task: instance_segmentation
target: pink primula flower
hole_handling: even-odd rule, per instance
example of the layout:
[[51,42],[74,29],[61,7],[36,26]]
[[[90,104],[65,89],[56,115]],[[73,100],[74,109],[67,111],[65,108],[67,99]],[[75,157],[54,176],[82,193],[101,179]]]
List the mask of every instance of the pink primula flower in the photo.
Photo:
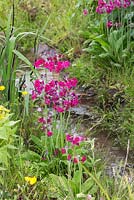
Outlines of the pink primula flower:
[[83,11],[83,15],[86,16],[88,15],[88,9],[84,9]]
[[71,143],[73,144],[71,145],[80,145],[81,142],[85,140],[86,139],[82,136],[73,136],[69,134],[66,134],[66,141],[70,142]]
[[46,120],[42,117],[41,116],[38,120],[39,123],[46,123]]
[[84,137],[80,136],[74,136],[73,139],[72,144],[75,145],[79,145],[84,139]]
[[66,137],[66,141],[71,142],[73,141],[73,136],[72,136],[69,134],[67,134]]
[[68,153],[67,160],[70,161],[72,157],[70,154],[69,155]]
[[79,102],[78,99],[77,95],[76,97],[75,95],[74,99],[71,100],[71,107],[77,106]]
[[51,72],[54,72],[59,73],[63,70],[69,67],[70,66],[70,62],[67,60],[63,61],[65,60],[61,60],[61,59],[63,56],[58,55],[47,59],[46,60],[42,59],[37,60],[34,64],[35,68],[38,68],[43,67],[47,69]]
[[67,79],[66,86],[70,89],[77,86],[78,80],[75,78],[70,78],[72,79]]
[[43,66],[45,62],[44,61],[43,59],[38,59],[37,62],[36,60],[34,64],[35,68],[39,68]]
[[77,157],[74,157],[73,162],[74,164],[78,164],[79,160]]
[[84,163],[87,159],[88,158],[84,155],[83,157],[82,155],[81,162]]
[[66,154],[66,149],[65,148],[61,148],[61,152],[62,154]]
[[75,87],[76,86],[78,81],[77,80],[76,78],[71,78],[73,79],[67,79],[64,81],[57,81],[53,80],[46,84],[44,88],[45,90],[45,101],[47,105],[52,105],[55,110],[60,113],[65,111],[72,107],[76,106],[78,103],[78,97],[75,93],[71,91],[73,87]]
[[75,145],[79,145],[80,141],[80,138],[81,137],[77,136],[73,138],[72,144]]
[[53,132],[48,130],[47,132],[47,136],[50,137],[53,135]]
[[106,24],[106,27],[111,28],[113,26],[113,22],[112,21],[108,21]]
[[96,9],[96,12],[100,14],[106,13],[109,14],[114,10],[116,9],[125,8],[129,7],[131,3],[130,4],[130,0],[110,0],[106,2],[107,1],[102,0],[98,0],[98,5]]
[[62,107],[58,106],[54,106],[53,108],[59,113],[65,112],[64,111],[64,109]]
[[119,0],[114,0],[114,2],[113,3],[115,8],[120,8],[121,6],[121,1]]
[[46,98],[45,99],[45,103],[46,105],[50,105],[51,103],[50,99]]
[[57,156],[59,153],[59,149],[55,149],[54,151],[54,155]]
[[41,94],[42,90],[43,92],[44,86],[44,81],[42,80],[37,79],[34,81],[34,85],[35,91],[39,94]]
[[37,95],[35,91],[32,91],[32,100],[35,100],[37,97]]

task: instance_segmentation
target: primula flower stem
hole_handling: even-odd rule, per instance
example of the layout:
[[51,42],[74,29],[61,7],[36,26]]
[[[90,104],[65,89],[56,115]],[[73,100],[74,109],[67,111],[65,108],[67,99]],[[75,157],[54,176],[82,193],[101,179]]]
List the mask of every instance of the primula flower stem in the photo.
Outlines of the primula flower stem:
[[49,140],[49,145],[51,149],[51,155],[53,155],[54,148],[53,141],[52,137],[48,138]]
[[81,194],[81,189],[82,191],[81,186],[81,185],[83,181],[82,171],[82,167],[80,163],[80,161],[78,164],[79,170],[81,174],[80,179],[80,184],[79,189],[80,187],[80,192]]
[[68,114],[66,121],[65,128],[65,132],[67,130],[70,117],[70,111],[69,109]]
[[50,139],[51,142],[50,143],[52,147],[52,152],[53,152],[55,148],[53,138],[52,136]]
[[48,141],[47,133],[47,129],[45,132],[45,147],[48,147],[48,142],[47,139]]
[[64,140],[63,127],[63,113],[60,113],[60,129],[61,139],[61,143],[60,147],[63,147],[64,145]]
[[75,174],[76,168],[76,164],[74,162],[73,171],[73,176]]
[[68,161],[68,180],[72,179],[71,178],[71,171],[72,171],[71,167],[71,163],[72,162]]
[[60,133],[60,129],[59,127],[58,132],[56,138],[56,147],[60,147],[59,143]]

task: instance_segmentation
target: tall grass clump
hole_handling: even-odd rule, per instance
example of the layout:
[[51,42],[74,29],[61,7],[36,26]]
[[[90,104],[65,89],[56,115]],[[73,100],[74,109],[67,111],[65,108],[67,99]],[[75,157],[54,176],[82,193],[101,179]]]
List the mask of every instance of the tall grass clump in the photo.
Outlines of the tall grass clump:
[[[14,19],[15,15],[14,4],[12,8],[13,8],[8,16],[8,20],[5,28],[3,27],[0,37],[1,41],[0,46],[0,87],[4,87],[3,92],[0,97],[0,101],[4,102],[14,109],[15,109],[15,106],[19,103],[19,99],[21,95],[23,85],[21,81],[21,76],[18,75],[22,73],[25,74],[25,69],[26,65],[29,69],[34,71],[34,68],[28,59],[21,54],[18,50],[19,45],[21,40],[29,35],[36,37],[36,33],[32,32],[19,32],[19,30],[15,28],[14,23]],[[20,62],[20,58],[23,62]],[[25,65],[21,63],[25,63]]]

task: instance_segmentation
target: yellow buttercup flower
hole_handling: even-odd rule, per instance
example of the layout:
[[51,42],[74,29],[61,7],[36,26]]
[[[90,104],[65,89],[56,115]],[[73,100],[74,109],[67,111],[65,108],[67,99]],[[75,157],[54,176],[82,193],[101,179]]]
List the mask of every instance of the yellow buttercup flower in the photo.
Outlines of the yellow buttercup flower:
[[25,177],[25,181],[29,183],[30,185],[34,185],[37,181],[37,179],[34,175],[34,177]]
[[25,96],[29,93],[27,91],[23,91],[21,92],[23,96]]
[[5,90],[5,86],[1,85],[0,87],[0,91],[1,91]]

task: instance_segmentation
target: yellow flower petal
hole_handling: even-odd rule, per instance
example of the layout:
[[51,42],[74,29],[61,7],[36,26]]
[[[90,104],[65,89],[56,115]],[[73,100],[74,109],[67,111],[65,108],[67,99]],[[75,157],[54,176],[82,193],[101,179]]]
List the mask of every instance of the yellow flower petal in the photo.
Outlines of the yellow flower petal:
[[37,182],[37,178],[34,176],[35,177],[31,178],[30,183],[30,185],[32,185],[36,183]]
[[0,87],[0,91],[1,91],[5,90],[5,86],[1,85]]
[[37,181],[37,179],[34,175],[34,177],[25,177],[25,181],[29,183],[30,185],[34,185]]
[[31,177],[24,177],[26,182],[29,182],[29,178]]
[[27,91],[23,91],[21,92],[23,96],[25,96],[29,93]]

